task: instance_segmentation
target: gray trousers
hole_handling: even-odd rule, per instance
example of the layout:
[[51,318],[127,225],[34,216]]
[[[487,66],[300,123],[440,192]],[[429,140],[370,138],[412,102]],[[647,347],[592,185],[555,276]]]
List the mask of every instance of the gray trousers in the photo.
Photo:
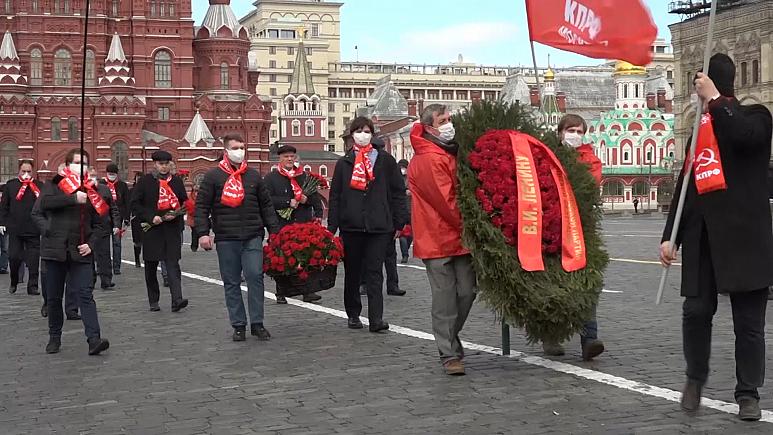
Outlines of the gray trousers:
[[476,278],[470,255],[424,260],[432,293],[432,326],[441,361],[445,363],[451,360],[464,358],[464,351],[458,335],[462,329],[475,299],[477,291]]

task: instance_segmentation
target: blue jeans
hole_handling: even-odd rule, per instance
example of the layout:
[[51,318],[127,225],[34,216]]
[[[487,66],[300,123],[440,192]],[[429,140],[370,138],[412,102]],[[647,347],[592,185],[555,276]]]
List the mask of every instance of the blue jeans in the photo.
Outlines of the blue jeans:
[[246,328],[247,322],[241,288],[241,279],[243,271],[248,289],[248,304],[250,324],[255,325],[262,324],[264,319],[264,284],[263,271],[262,238],[257,237],[246,241],[217,241],[216,246],[221,276],[224,283],[225,299],[231,325],[235,328]]
[[46,272],[46,278],[44,282],[45,290],[47,294],[49,333],[51,337],[61,337],[64,319],[62,307],[62,300],[65,289],[65,282],[73,287],[77,293],[79,306],[86,337],[90,339],[100,337],[100,328],[98,320],[96,304],[93,298],[92,276],[93,270],[92,264],[76,262],[68,259],[68,261],[63,262],[48,260],[44,260]]
[[598,337],[598,325],[596,313],[597,309],[597,305],[593,305],[592,317],[584,322],[583,330],[580,337],[582,346],[589,341],[596,340]]

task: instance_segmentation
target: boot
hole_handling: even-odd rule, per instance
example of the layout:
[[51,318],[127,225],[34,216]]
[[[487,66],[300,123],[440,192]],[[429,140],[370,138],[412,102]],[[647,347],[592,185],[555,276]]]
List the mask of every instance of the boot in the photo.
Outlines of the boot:
[[59,352],[60,351],[61,343],[61,338],[59,337],[50,337],[49,343],[47,344],[46,349],[46,353],[50,354],[54,354]]
[[686,412],[695,412],[699,409],[700,405],[703,385],[697,381],[688,379],[684,388],[680,402],[681,408]]
[[738,399],[739,409],[738,418],[744,421],[756,421],[760,420],[762,416],[761,411],[759,404],[759,400],[755,398],[751,397],[742,397]]
[[98,355],[102,352],[108,349],[110,344],[108,340],[99,337],[96,337],[88,339],[89,349],[88,354],[93,356],[94,355]]
[[134,246],[134,247],[135,267],[139,268],[143,266],[141,264],[140,255],[142,250],[142,246]]

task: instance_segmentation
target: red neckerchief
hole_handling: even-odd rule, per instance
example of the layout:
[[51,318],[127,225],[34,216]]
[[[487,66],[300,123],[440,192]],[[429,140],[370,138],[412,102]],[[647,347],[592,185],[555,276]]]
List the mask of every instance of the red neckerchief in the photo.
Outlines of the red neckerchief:
[[364,146],[355,145],[356,153],[354,167],[350,184],[350,187],[354,189],[363,191],[367,189],[368,183],[374,179],[372,162],[370,161],[369,154],[373,148],[371,144],[368,144]]
[[34,194],[37,199],[40,194],[40,190],[34,182],[34,178],[30,178],[26,180],[19,179],[20,183],[21,181],[21,186],[17,194],[16,199],[17,201],[21,201],[24,195],[27,188],[30,188]]
[[219,164],[219,168],[229,175],[229,177],[224,185],[222,194],[221,195],[221,204],[233,208],[239,207],[243,203],[245,196],[244,187],[242,181],[242,175],[247,171],[247,164],[243,161],[238,169],[234,170],[230,162],[225,157]]
[[280,175],[287,177],[290,181],[294,196],[295,201],[300,201],[304,192],[296,179],[305,172],[302,171],[297,171],[297,168],[292,170],[287,170],[282,167],[280,167],[278,171]]
[[179,200],[168,183],[172,178],[170,175],[168,179],[162,179],[160,174],[159,176],[159,191],[157,207],[159,211],[173,210],[177,210],[180,206]]
[[696,187],[698,194],[703,194],[715,191],[727,189],[718,143],[713,130],[713,117],[709,114],[702,114],[701,123],[698,134],[695,153],[694,168],[694,176]]
[[115,186],[116,182],[111,182],[108,178],[104,178],[104,180],[110,190],[113,201],[117,201],[117,194]]
[[[108,213],[109,209],[108,205],[97,191],[96,191],[94,183],[88,181],[82,185],[86,188],[86,193],[92,205],[100,216],[104,216]],[[79,174],[74,173],[67,168],[65,168],[62,175],[62,179],[58,184],[59,187],[65,194],[70,195],[79,189],[81,184]],[[87,172],[84,176],[88,177]]]

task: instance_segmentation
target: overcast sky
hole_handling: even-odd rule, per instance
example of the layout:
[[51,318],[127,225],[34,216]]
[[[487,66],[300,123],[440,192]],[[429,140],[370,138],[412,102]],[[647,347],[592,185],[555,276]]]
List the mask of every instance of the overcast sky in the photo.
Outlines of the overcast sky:
[[[344,5],[341,10],[341,48],[343,61],[354,61],[358,57],[362,61],[413,63],[448,63],[457,60],[459,54],[463,55],[465,61],[489,65],[531,65],[524,1],[520,0],[480,0],[476,2],[440,0],[341,0]],[[602,62],[537,44],[538,63],[542,66],[547,64],[549,53],[552,66],[591,65]],[[679,20],[679,16],[668,14],[668,0],[645,0],[659,29],[660,37],[670,40],[668,25]],[[232,7],[239,18],[254,9],[254,0],[231,0]],[[193,0],[193,18],[200,23],[208,7],[207,0]],[[359,47],[359,53],[355,53],[355,46]]]

